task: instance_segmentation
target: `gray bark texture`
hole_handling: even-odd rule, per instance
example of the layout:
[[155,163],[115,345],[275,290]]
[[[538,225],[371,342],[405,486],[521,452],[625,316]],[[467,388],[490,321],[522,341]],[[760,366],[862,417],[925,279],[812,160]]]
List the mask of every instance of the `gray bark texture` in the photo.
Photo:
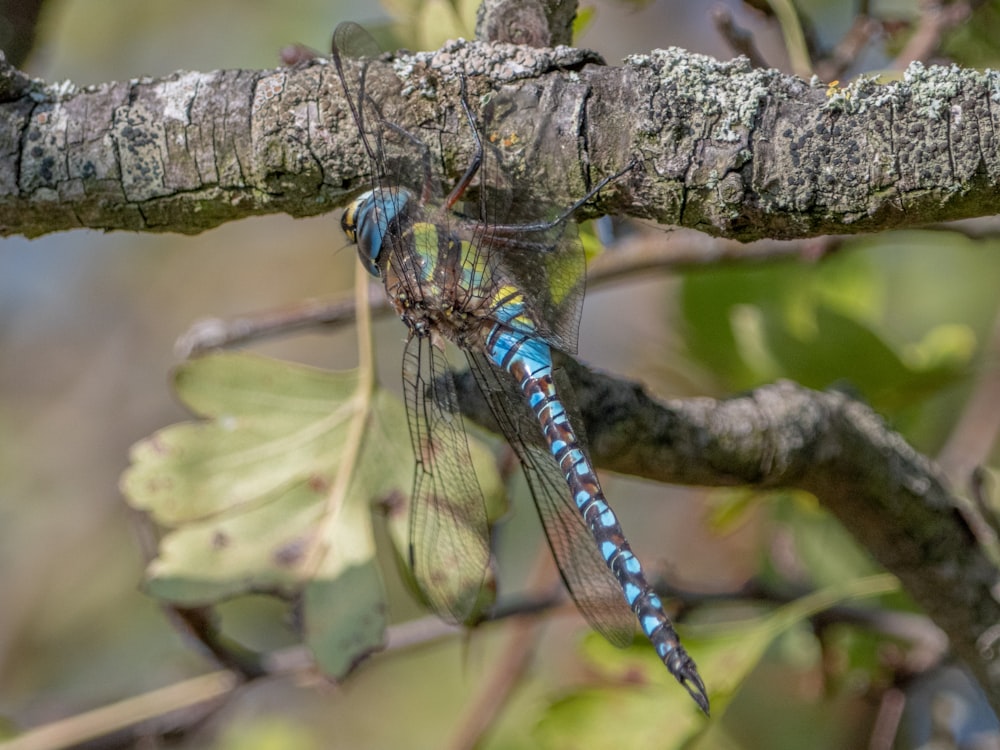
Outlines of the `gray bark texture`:
[[[455,42],[438,51],[385,59],[370,66],[367,91],[390,121],[411,132],[443,132],[442,158],[449,177],[457,177],[467,165],[469,136],[461,127],[458,76],[465,76],[476,115],[497,91],[514,89],[523,107],[513,108],[502,128],[520,142],[511,167],[526,199],[570,206],[592,183],[637,159],[638,167],[610,191],[600,210],[699,230],[744,241],[873,231],[1000,213],[1000,77],[996,73],[912,65],[901,81],[883,84],[863,78],[842,89],[750,67],[743,59],[724,62],[674,49],[633,56],[620,67],[603,66],[594,54],[569,48],[533,49],[504,44]],[[179,72],[163,79],[138,79],[83,88],[28,80],[8,66],[0,71],[0,233],[32,237],[73,227],[195,233],[233,219],[275,212],[304,217],[332,211],[369,182],[369,169],[332,64],[320,58],[292,68],[264,71]]]

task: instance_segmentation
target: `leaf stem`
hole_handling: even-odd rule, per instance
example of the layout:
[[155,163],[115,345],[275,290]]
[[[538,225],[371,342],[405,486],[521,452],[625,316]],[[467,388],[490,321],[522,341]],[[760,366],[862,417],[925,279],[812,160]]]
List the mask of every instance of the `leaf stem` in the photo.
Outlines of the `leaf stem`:
[[369,297],[370,277],[360,268],[360,264],[356,264],[354,278],[355,278],[356,332],[358,347],[358,366],[360,379],[359,387],[364,386],[370,395],[375,389],[375,367],[373,347],[373,338],[371,322],[372,317]]
[[369,277],[359,268],[355,269],[355,291],[357,302],[356,326],[358,343],[358,378],[350,422],[346,425],[348,432],[336,477],[326,497],[324,510],[315,527],[307,555],[301,569],[307,581],[318,576],[329,548],[330,530],[348,499],[352,483],[355,477],[371,415],[376,389],[376,383],[371,316],[369,308]]

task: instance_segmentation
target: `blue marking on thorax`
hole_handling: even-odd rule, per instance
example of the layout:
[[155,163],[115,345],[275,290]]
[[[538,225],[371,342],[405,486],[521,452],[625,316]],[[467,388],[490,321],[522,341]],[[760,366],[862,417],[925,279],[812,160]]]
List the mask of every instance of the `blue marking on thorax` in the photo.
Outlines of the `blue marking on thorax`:
[[414,254],[421,260],[417,263],[421,281],[428,284],[433,282],[439,263],[438,253],[439,249],[439,227],[431,223],[425,222],[413,223],[413,246]]
[[462,274],[461,288],[466,289],[478,290],[486,287],[488,277],[483,272],[479,271],[474,268],[463,265]]

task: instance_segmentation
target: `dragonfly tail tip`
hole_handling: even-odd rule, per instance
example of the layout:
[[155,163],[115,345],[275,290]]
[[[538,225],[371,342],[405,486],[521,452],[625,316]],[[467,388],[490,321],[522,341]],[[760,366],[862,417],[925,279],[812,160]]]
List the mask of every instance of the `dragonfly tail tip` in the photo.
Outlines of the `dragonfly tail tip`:
[[689,694],[706,716],[710,716],[710,705],[705,686],[697,671],[691,670],[677,675],[677,679]]

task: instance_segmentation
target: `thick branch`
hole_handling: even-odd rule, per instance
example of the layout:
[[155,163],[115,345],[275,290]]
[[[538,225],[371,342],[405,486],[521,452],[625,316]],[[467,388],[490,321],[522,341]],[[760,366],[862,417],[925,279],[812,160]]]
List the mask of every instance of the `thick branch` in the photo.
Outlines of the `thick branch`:
[[[459,115],[457,73],[467,75],[473,108],[478,110],[498,88],[519,89],[518,102],[500,126],[516,147],[505,154],[522,194],[555,205],[570,205],[593,181],[639,157],[641,164],[601,208],[743,240],[860,232],[1000,213],[1000,156],[994,134],[1000,127],[1000,75],[912,65],[902,81],[881,85],[862,79],[847,89],[830,89],[771,71],[754,70],[743,60],[725,63],[674,49],[633,57],[623,67],[602,67],[593,54],[562,47],[552,50],[458,42],[437,51],[374,64],[367,87],[388,118],[414,133],[441,132],[446,171],[457,177],[467,165],[470,138]],[[0,232],[33,236],[76,227],[194,233],[240,217],[282,211],[298,217],[331,211],[368,182],[368,167],[333,69],[324,59],[284,70],[178,73],[162,80],[142,79],[81,89],[40,84],[0,86]],[[0,82],[14,80],[14,72],[0,69]]]
[[[1000,605],[994,595],[1000,574],[972,533],[965,516],[974,512],[950,494],[939,472],[866,406],[838,392],[816,392],[785,381],[722,401],[704,398],[662,403],[653,400],[637,385],[598,374],[572,361],[566,362],[595,461],[604,468],[664,482],[692,485],[802,488],[814,494],[885,568],[897,576],[908,593],[948,635],[954,652],[969,665],[990,695],[994,706],[1000,706],[1000,662],[992,633],[1000,617]],[[461,381],[464,410],[489,428],[493,419],[469,377]]]

